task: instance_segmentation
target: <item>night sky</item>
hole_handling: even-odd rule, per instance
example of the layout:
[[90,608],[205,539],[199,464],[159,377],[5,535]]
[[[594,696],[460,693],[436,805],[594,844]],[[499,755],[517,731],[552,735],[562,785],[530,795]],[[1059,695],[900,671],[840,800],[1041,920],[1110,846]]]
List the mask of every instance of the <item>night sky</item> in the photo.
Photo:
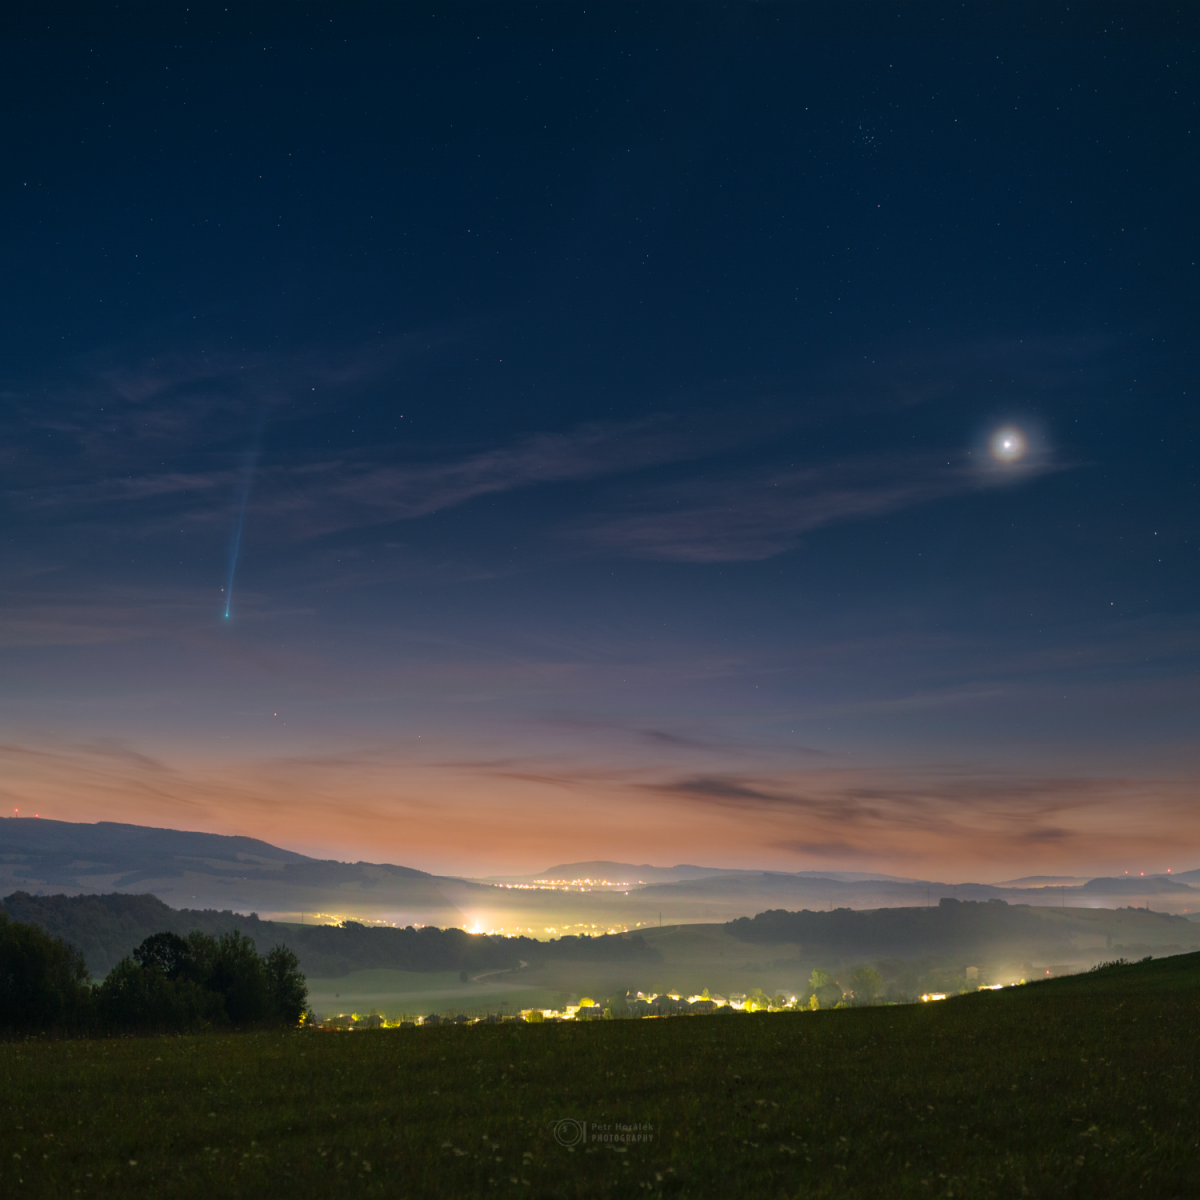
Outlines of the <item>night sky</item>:
[[248,834],[323,857],[392,861],[442,872],[499,873],[585,859],[1005,879],[1019,874],[1184,869],[1200,865],[1200,495],[1197,488],[1200,8],[1185,4],[811,5],[156,5],[33,6],[0,24],[0,463],[0,799],[10,812]]

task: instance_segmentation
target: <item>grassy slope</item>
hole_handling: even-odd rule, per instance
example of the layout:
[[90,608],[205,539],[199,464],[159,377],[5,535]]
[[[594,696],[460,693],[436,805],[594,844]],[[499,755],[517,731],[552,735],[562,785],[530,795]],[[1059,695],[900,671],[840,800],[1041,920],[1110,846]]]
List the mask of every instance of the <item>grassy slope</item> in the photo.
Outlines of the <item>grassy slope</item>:
[[[342,977],[309,979],[313,1006],[324,1015],[376,1009],[390,1018],[431,1012],[498,1010],[501,1001],[507,1001],[510,1011],[523,1007],[553,1007],[560,995],[606,997],[629,988],[651,992],[673,989],[692,994],[706,987],[718,994],[743,993],[757,986],[769,994],[781,990],[790,995],[803,991],[813,967],[830,969],[846,982],[854,965],[880,963],[876,956],[801,948],[792,943],[766,944],[741,941],[720,924],[675,924],[643,931],[647,944],[663,953],[662,963],[594,963],[554,960],[519,971],[488,975],[464,985],[457,983],[457,972],[356,971]],[[1086,967],[1097,958],[1179,952],[1180,946],[1163,948],[1152,940],[1173,928],[1160,914],[1131,910],[1069,910],[1037,910],[1043,920],[1082,929],[1080,950],[1057,948],[1028,971],[1019,956],[989,953],[986,947],[959,954],[930,955],[881,964],[889,981],[900,968],[916,967],[914,991],[941,990],[969,964],[977,965],[988,982],[1013,982],[1025,975],[1041,974],[1047,965],[1070,962]],[[1105,930],[1113,930],[1126,941],[1105,949]]]
[[344,977],[308,980],[310,1005],[318,1013],[329,1016],[352,1012],[366,1013],[373,1008],[388,1019],[423,1016],[431,1012],[505,1012],[514,1014],[523,1008],[549,1006],[556,994],[540,986],[525,986],[508,981],[525,978],[525,973],[485,973],[482,978],[462,984],[458,972],[407,972],[378,969],[352,972]]
[[[0,1192],[12,1196],[470,1196],[496,1193],[535,1196],[903,1196],[1188,1197],[1200,1191],[1194,1041],[1200,1009],[1200,954],[1101,973],[914,1007],[535,1027],[485,1026],[353,1034],[257,1035],[96,1042],[38,1041],[0,1045]],[[654,1141],[617,1148],[594,1144],[565,1149],[552,1138],[552,1124],[565,1116],[590,1122],[649,1123]]]

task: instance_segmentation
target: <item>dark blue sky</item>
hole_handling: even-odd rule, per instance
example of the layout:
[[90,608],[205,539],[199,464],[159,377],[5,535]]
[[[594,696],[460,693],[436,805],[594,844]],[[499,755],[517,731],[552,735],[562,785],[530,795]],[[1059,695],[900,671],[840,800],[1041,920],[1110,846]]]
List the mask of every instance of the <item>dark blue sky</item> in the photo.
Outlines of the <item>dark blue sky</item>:
[[[456,871],[591,858],[974,873],[1180,867],[1163,856],[1200,854],[1196,797],[1200,566],[1196,459],[1199,19],[1190,5],[562,5],[32,6],[0,27],[3,514],[0,715],[10,809],[256,834],[296,847]],[[1018,461],[997,461],[988,439],[1010,427],[1026,440]]]

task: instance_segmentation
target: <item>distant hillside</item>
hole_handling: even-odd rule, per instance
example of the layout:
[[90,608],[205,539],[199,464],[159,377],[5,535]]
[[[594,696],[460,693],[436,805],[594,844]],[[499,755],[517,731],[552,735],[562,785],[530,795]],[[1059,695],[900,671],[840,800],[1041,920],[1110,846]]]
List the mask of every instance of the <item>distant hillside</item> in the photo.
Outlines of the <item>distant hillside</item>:
[[275,914],[328,913],[336,916],[387,915],[389,919],[426,924],[464,925],[463,904],[489,889],[457,879],[446,879],[404,866],[314,859],[255,839],[103,822],[89,824],[18,818],[0,819],[0,886],[1,890],[153,893],[180,908],[257,911]]
[[645,908],[659,907],[668,911],[690,911],[692,921],[725,920],[771,909],[870,909],[936,906],[943,898],[964,901],[1002,900],[1011,905],[1023,904],[1041,907],[1114,907],[1132,904],[1179,913],[1200,911],[1200,890],[1166,877],[1091,880],[1080,886],[1004,887],[982,884],[908,880],[856,879],[765,872],[756,874],[742,873],[650,885],[637,891],[637,902]]
[[1055,886],[1077,886],[1087,882],[1087,877],[1054,875],[1036,875],[998,882],[996,887],[1013,888],[1021,888]]
[[[0,823],[0,857],[10,869],[19,868],[47,882],[84,886],[89,880],[118,876],[114,884],[124,887],[140,881],[141,876],[182,877],[187,871],[246,880],[257,879],[284,880],[307,885],[344,882],[348,877],[359,878],[363,867],[377,865],[318,860],[250,838],[104,822],[85,824],[36,819],[10,818]],[[401,866],[379,865],[388,874],[402,878],[427,880],[436,878],[425,872]]]
[[1168,876],[1155,876],[1153,877],[1119,877],[1091,879],[1082,885],[1081,892],[1107,895],[1178,895],[1197,894],[1195,889],[1187,883]]
[[33,818],[7,818],[0,826],[0,842],[5,856],[25,855],[47,865],[56,860],[65,872],[78,873],[89,867],[120,867],[143,866],[148,856],[225,860],[256,859],[264,863],[313,861],[303,855],[276,847],[257,839],[108,822],[75,823]]
[[1125,905],[1184,914],[1200,912],[1200,889],[1188,886],[1198,873],[1088,881],[1066,887],[1041,878],[1027,887],[898,879],[856,872],[760,872],[684,864],[668,867],[595,860],[555,865],[539,878],[646,880],[627,889],[557,890],[528,886],[532,878],[485,882],[439,876],[397,864],[319,860],[254,839],[111,823],[77,824],[47,820],[0,818],[0,896],[19,891],[30,893],[152,894],[176,910],[251,913],[283,922],[334,922],[346,918],[395,924],[504,930],[538,937],[683,923],[723,922],[773,909],[869,909],[935,905],[944,897],[966,901],[996,899],[1039,906],[1111,908]]
[[80,948],[92,975],[100,978],[151,934],[168,930],[184,935],[196,929],[216,936],[237,929],[253,939],[260,954],[279,944],[294,950],[307,976],[335,978],[360,969],[387,968],[408,971],[482,970],[515,968],[523,961],[534,964],[550,961],[656,963],[662,957],[637,934],[590,937],[569,936],[548,941],[470,934],[461,929],[368,927],[351,921],[342,926],[294,926],[229,912],[172,909],[152,895],[33,896],[17,892],[0,903],[0,910],[14,920],[38,925]]
[[621,977],[629,980],[687,965],[710,975],[757,976],[765,966],[783,977],[793,968],[804,978],[811,966],[877,960],[989,962],[1089,963],[1120,956],[1131,958],[1200,949],[1200,926],[1184,918],[1142,909],[1065,909],[948,900],[934,908],[906,907],[871,911],[795,912],[776,910],[726,924],[679,926],[622,935],[557,938],[549,941],[471,934],[461,929],[371,927],[356,923],[300,927],[227,911],[174,909],[152,895],[35,896],[17,892],[0,903],[0,911],[14,920],[37,924],[81,948],[94,979],[102,977],[148,935],[165,930],[186,934],[195,929],[217,935],[236,929],[251,937],[261,953],[281,944],[292,948],[309,978],[341,978],[354,971],[384,968],[409,972],[446,971],[477,973],[518,969],[523,961],[532,972],[558,964],[572,964],[559,978]]
[[1173,872],[1168,876],[1162,876],[1172,880],[1190,884],[1200,884],[1200,869],[1195,869],[1177,873]]
[[658,867],[648,864],[632,864],[598,860],[552,866],[537,876],[519,877],[524,880],[543,879],[573,880],[580,879],[607,880],[613,882],[640,882],[647,883],[672,882],[716,876],[746,873],[742,870],[682,864],[671,867]]
[[840,882],[900,882],[925,885],[923,881],[878,873],[858,872],[765,872],[757,868],[723,868],[684,864],[661,868],[650,864],[639,865],[601,860],[554,865],[537,876],[495,877],[526,882],[543,879],[570,880],[589,879],[616,882],[641,882],[645,884],[672,883],[732,876],[758,878],[766,874],[797,880],[830,879]]
[[792,943],[809,955],[826,953],[847,956],[912,958],[924,955],[975,954],[1029,958],[1071,959],[1090,942],[1097,957],[1103,952],[1119,955],[1143,949],[1147,942],[1171,945],[1174,950],[1200,949],[1200,929],[1185,917],[1136,909],[1112,910],[1065,910],[1009,904],[999,900],[980,902],[943,898],[936,907],[907,907],[860,911],[841,909],[823,912],[774,910],[729,922],[724,928],[741,941],[771,945]]

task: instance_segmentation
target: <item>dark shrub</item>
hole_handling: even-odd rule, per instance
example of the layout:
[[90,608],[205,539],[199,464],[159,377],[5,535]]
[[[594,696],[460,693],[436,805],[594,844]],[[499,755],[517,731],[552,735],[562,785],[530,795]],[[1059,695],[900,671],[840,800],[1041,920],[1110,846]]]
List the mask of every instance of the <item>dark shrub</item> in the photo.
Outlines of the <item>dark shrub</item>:
[[194,954],[188,940],[172,932],[161,932],[146,938],[138,948],[133,951],[133,959],[142,967],[148,969],[157,968],[167,979],[172,981],[189,974],[189,970],[194,964]]
[[297,1025],[306,1009],[308,996],[305,976],[301,973],[297,957],[288,947],[276,946],[265,956],[264,965],[272,1020],[285,1025]]
[[125,958],[115,966],[97,991],[96,1008],[102,1027],[117,1030],[176,1031],[208,1024],[225,1024],[225,1013],[221,997],[206,990],[194,980],[183,978],[170,979],[158,966],[142,966],[132,958]]
[[97,992],[97,1008],[102,1024],[115,1029],[178,1030],[207,1025],[261,1026],[269,1024],[296,1025],[305,1011],[308,990],[293,952],[278,946],[263,958],[257,954],[253,940],[235,931],[217,939],[197,931],[184,938],[168,931],[146,938],[130,957],[118,962]]
[[83,957],[78,949],[36,926],[15,922],[0,913],[0,1030],[23,1031],[79,1026],[90,1018],[91,992]]
[[237,1026],[260,1024],[269,1020],[272,1014],[266,971],[252,939],[235,931],[221,936],[217,942],[211,970],[207,980],[207,988],[221,995],[230,1021]]

